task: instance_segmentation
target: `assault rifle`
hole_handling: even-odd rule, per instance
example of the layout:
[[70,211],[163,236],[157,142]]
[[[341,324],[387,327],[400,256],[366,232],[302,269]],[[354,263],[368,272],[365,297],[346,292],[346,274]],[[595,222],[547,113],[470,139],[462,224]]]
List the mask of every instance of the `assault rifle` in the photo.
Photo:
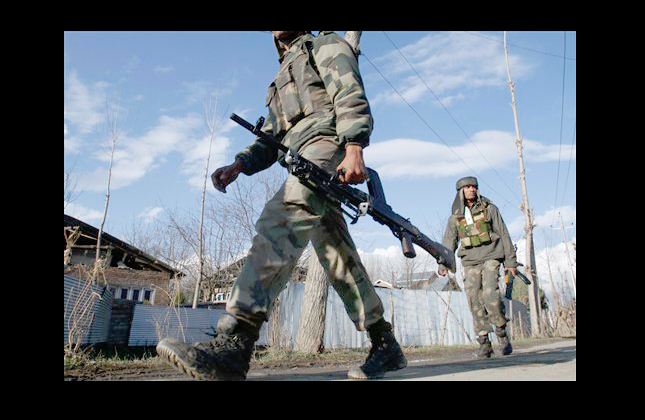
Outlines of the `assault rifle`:
[[[438,263],[447,267],[454,272],[456,268],[454,253],[439,243],[432,241],[406,219],[394,212],[386,202],[384,193],[377,172],[368,168],[368,194],[360,190],[339,182],[337,174],[332,175],[279,142],[269,135],[260,130],[264,123],[264,118],[260,117],[255,126],[233,113],[230,118],[237,123],[257,136],[260,141],[285,153],[285,162],[288,166],[291,174],[297,177],[302,184],[324,196],[335,205],[339,205],[342,212],[349,216],[352,224],[356,223],[360,217],[368,214],[377,222],[387,226],[401,242],[403,254],[410,259],[417,256],[412,243],[416,244],[425,250],[435,258]],[[347,207],[350,211],[344,210],[343,205]]]
[[[511,273],[510,271],[506,271],[506,288],[505,297],[510,300],[512,297],[513,283],[514,277]],[[529,279],[523,274],[518,270],[517,273],[517,277],[519,277],[526,285],[530,285],[531,283]]]

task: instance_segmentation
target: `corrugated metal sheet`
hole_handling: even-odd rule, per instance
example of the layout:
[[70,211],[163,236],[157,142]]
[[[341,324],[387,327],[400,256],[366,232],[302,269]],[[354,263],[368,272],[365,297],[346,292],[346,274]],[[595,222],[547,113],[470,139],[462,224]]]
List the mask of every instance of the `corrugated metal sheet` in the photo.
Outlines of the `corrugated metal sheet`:
[[[465,294],[461,292],[442,292],[423,290],[406,290],[377,288],[376,290],[383,303],[385,320],[393,324],[396,338],[402,346],[418,346],[475,344],[475,335],[472,324],[472,317]],[[211,338],[205,333],[211,332],[223,310],[160,307],[156,306],[136,305],[130,335],[129,346],[155,345],[161,337],[172,337],[188,342],[203,341]],[[326,349],[349,348],[367,348],[371,345],[367,333],[358,331],[347,315],[345,308],[338,294],[330,287],[328,294],[326,313],[324,345]],[[300,321],[300,311],[304,297],[304,283],[290,283],[280,296],[279,326],[281,334],[278,345],[289,348],[294,347]],[[257,345],[268,345],[268,324],[264,322]],[[495,334],[490,334],[492,341],[496,341]]]
[[70,334],[73,341],[83,344],[94,344],[108,341],[113,297],[109,289],[103,286],[93,285],[70,276],[64,275],[64,345],[69,344]]
[[215,326],[224,309],[187,308],[166,307],[139,304],[135,305],[128,344],[130,346],[149,346],[156,345],[161,338],[170,337],[187,342],[208,341],[211,337],[205,333],[213,333],[211,326]]
[[[464,292],[441,292],[422,290],[408,290],[376,288],[384,307],[384,316],[387,321],[393,324],[396,338],[402,346],[415,346],[473,344],[475,337],[472,324],[472,318]],[[358,331],[347,315],[344,305],[338,294],[330,286],[327,303],[324,342],[325,348],[367,348],[371,345],[367,333]],[[280,306],[281,328],[283,335],[280,340],[280,344],[287,347],[295,345],[300,319],[300,311],[304,295],[304,283],[290,283],[280,296],[282,302]]]

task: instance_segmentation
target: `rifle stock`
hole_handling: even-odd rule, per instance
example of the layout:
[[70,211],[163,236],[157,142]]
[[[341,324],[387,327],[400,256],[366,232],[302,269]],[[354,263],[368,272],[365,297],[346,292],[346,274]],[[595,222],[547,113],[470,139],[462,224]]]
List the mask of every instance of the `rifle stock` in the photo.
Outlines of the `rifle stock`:
[[[368,184],[369,194],[345,184],[338,183],[336,174],[330,174],[277,141],[272,136],[260,131],[265,118],[259,118],[255,126],[235,114],[231,114],[231,119],[253,133],[263,142],[280,150],[286,154],[285,162],[289,165],[289,172],[297,177],[302,184],[315,191],[319,192],[333,203],[341,206],[341,210],[352,219],[352,224],[357,222],[359,217],[368,214],[378,223],[388,226],[394,235],[401,241],[402,251],[405,256],[409,258],[415,257],[416,253],[412,244],[416,244],[435,258],[438,263],[445,266],[454,272],[456,268],[454,253],[449,250],[441,244],[433,241],[420,231],[406,219],[394,212],[386,202],[379,176],[373,169],[367,168],[369,177]],[[342,205],[348,207],[354,214],[343,209]]]

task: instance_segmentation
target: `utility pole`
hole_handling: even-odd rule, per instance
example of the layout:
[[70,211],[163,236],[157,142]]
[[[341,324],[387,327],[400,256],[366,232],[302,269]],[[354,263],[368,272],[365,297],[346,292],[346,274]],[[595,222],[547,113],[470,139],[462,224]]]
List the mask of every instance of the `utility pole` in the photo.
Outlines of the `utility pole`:
[[362,31],[345,31],[344,40],[348,42],[356,54],[357,55],[361,54],[360,53],[360,47],[359,49],[361,34],[362,36]]
[[520,180],[523,198],[520,208],[525,216],[526,257],[525,262],[526,275],[530,279],[531,283],[528,287],[528,294],[531,323],[531,335],[535,337],[541,335],[540,320],[539,287],[538,288],[537,274],[535,270],[535,262],[533,238],[533,224],[531,210],[529,206],[523,157],[523,147],[520,132],[517,111],[515,96],[515,87],[512,81],[508,57],[507,36],[507,32],[504,30],[504,45],[506,64],[509,83],[512,99],[512,106],[514,117],[516,136],[516,143],[518,152],[520,171]]

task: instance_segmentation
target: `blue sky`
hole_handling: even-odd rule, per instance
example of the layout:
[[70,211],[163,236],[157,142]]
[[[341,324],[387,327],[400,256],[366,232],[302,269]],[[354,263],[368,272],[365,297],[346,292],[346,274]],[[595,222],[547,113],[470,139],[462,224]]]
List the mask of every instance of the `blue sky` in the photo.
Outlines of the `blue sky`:
[[[105,135],[106,104],[120,103],[119,116],[120,135],[113,170],[111,198],[105,231],[120,238],[135,220],[150,220],[166,208],[197,212],[209,140],[205,132],[203,104],[208,95],[217,92],[219,113],[237,113],[252,122],[265,113],[265,93],[279,66],[271,35],[263,31],[231,32],[64,32],[64,166],[75,181],[75,199],[65,205],[65,212],[98,227],[103,213],[108,159]],[[363,31],[359,63],[375,122],[370,146],[364,152],[366,164],[379,172],[389,205],[435,240],[440,241],[455,193],[455,180],[472,174],[479,178],[480,192],[498,205],[515,242],[522,238],[524,219],[519,207],[521,200],[515,130],[503,48],[503,31],[410,32],[390,31]],[[508,36],[511,72],[515,83],[520,128],[523,139],[529,202],[535,214],[536,249],[551,247],[563,240],[558,215],[562,216],[569,240],[576,235],[576,32],[521,32],[509,31]],[[229,120],[223,120],[214,141],[208,173],[232,160],[234,155],[254,140],[250,134]],[[366,254],[396,252],[399,245],[388,229],[365,217],[350,228],[358,248]],[[209,183],[208,194],[220,194]]]

